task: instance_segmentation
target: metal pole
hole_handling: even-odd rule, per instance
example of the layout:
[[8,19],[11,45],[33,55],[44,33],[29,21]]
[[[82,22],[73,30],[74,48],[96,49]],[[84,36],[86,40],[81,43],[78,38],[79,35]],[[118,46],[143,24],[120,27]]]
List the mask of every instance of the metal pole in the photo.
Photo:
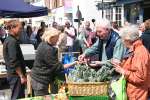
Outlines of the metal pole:
[[104,5],[103,2],[104,4],[103,0],[102,1],[102,18],[104,18]]

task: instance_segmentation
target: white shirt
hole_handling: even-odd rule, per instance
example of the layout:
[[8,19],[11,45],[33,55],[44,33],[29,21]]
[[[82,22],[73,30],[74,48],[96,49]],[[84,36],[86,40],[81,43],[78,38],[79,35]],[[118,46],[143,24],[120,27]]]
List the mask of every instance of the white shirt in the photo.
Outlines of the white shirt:
[[[67,42],[66,46],[73,46],[73,44],[74,38],[71,37],[67,35]],[[65,28],[65,31],[69,33],[68,34],[72,35],[70,36],[75,36],[75,33],[74,28],[70,27],[69,29],[67,28]]]

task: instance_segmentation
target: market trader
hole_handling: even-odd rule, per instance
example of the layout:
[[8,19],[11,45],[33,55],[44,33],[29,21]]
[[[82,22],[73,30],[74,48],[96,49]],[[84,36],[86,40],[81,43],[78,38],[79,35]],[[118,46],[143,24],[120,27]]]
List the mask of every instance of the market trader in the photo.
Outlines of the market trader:
[[11,20],[8,25],[9,33],[8,37],[5,40],[3,44],[3,54],[6,65],[7,72],[8,76],[7,79],[9,83],[12,93],[11,96],[11,100],[15,100],[20,98],[24,98],[25,96],[25,91],[26,75],[25,77],[26,72],[25,68],[23,55],[20,47],[19,44],[18,40],[19,36],[20,33],[22,28],[21,23],[17,20]]
[[[96,67],[96,66],[100,66],[101,67],[100,70],[110,70],[113,68],[110,62],[111,59],[112,61],[112,59],[118,62],[119,64],[121,60],[122,59],[126,49],[125,48],[121,40],[119,34],[112,30],[112,29],[110,21],[106,19],[101,19],[96,25],[96,33],[98,37],[98,38],[95,44],[93,44],[93,46],[85,50],[85,52],[81,55],[79,57],[79,61],[83,61],[84,59],[85,58],[86,58],[93,55],[98,54],[99,54],[99,61],[95,61],[95,66],[93,63],[92,65]],[[102,72],[104,71],[100,71]]]

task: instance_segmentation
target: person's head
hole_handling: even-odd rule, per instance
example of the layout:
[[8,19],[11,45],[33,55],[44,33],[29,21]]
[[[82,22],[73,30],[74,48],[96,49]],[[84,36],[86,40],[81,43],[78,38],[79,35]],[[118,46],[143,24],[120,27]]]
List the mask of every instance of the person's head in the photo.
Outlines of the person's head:
[[65,27],[70,28],[70,22],[68,21],[65,22]]
[[25,22],[23,22],[25,21],[21,22],[22,26],[23,29],[25,26]]
[[56,45],[59,38],[59,36],[61,32],[54,28],[49,28],[51,29],[47,29],[42,36],[42,40],[54,46],[55,45]]
[[143,23],[142,22],[139,26],[139,31],[144,32],[145,30],[145,24]]
[[111,28],[111,24],[109,20],[105,19],[101,19],[100,21],[96,23],[96,33],[99,38],[104,40],[107,39],[110,33],[112,26]]
[[123,41],[123,42],[127,48],[130,48],[133,44],[135,41],[139,39],[139,35],[138,26],[134,25],[128,25],[130,26],[123,27],[120,31],[121,34],[120,35]]
[[90,23],[91,22],[87,21],[85,23],[85,29],[89,29],[90,27]]
[[145,30],[149,30],[150,28],[150,19],[149,19],[144,22],[145,28]]
[[8,22],[8,26],[7,26],[10,33],[11,34],[16,37],[18,37],[20,34],[22,30],[22,26],[21,22],[20,22],[17,20],[11,20]]
[[46,26],[45,22],[41,22],[41,26],[40,24],[41,28],[45,28]]
[[125,21],[124,24],[124,26],[129,26],[131,24],[127,21]]
[[31,35],[33,31],[32,32],[32,27],[29,25],[28,24],[26,31],[26,33],[30,36]]
[[118,26],[117,22],[113,22],[111,23],[113,28],[118,30]]
[[52,27],[57,29],[57,25],[58,26],[57,22],[53,22],[52,25]]

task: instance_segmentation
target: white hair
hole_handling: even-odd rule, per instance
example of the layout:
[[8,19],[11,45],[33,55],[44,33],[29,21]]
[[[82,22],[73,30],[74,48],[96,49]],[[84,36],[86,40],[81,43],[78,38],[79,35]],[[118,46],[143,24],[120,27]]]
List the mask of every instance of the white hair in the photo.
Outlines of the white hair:
[[43,41],[51,43],[51,38],[57,36],[58,38],[60,33],[62,33],[58,30],[54,28],[49,28],[48,30],[47,28],[42,36],[42,39]]
[[136,25],[131,25],[123,27],[120,31],[120,36],[124,39],[132,41],[134,41],[138,39],[139,39],[139,33],[138,26]]
[[101,19],[97,22],[96,23],[96,27],[100,26],[101,27],[105,28],[110,29],[112,28],[111,23],[108,19]]

